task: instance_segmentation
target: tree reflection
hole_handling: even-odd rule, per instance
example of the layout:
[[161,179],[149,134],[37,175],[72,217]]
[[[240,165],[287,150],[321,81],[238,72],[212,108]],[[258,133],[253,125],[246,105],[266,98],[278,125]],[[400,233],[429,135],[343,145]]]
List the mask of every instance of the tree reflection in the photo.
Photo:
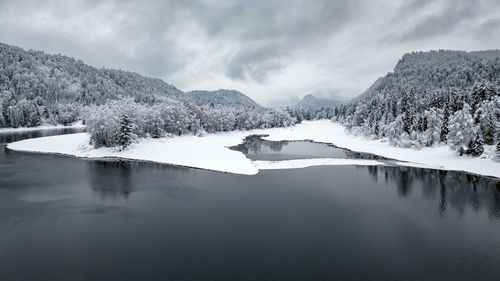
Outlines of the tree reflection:
[[500,180],[498,179],[474,175],[462,172],[435,170],[407,167],[393,166],[380,166],[376,167],[366,167],[371,179],[378,180],[379,174],[383,174],[386,185],[393,185],[397,188],[398,194],[404,197],[408,196],[414,191],[420,190],[423,197],[429,200],[436,200],[437,209],[440,214],[444,216],[451,210],[462,216],[469,210],[476,213],[482,211],[486,211],[490,217],[496,220],[500,218]]
[[115,200],[116,199],[123,199],[127,200],[129,195],[133,190],[131,167],[134,163],[130,161],[124,161],[116,160],[106,161],[88,161],[89,172],[89,176],[92,189],[102,200],[109,199]]
[[[289,145],[292,141],[273,141],[263,140],[262,137],[266,137],[269,135],[252,135],[245,138],[243,142],[236,146],[230,148],[232,149],[247,154],[251,153],[256,154],[260,153],[264,150],[267,149],[273,152],[281,152],[285,146]],[[363,153],[351,151],[347,149],[341,148],[331,144],[325,143],[320,143],[314,142],[307,140],[302,141],[293,141],[295,142],[306,142],[327,145],[333,149],[342,151],[345,158],[356,159],[363,159],[386,160],[390,160],[387,158],[376,155],[368,153]]]
[[26,139],[42,137],[67,134],[80,133],[86,130],[83,128],[55,128],[53,129],[41,129],[22,131],[23,130],[17,131],[10,131],[0,132],[0,143],[9,143]]
[[90,185],[95,195],[102,200],[109,200],[113,201],[120,200],[128,200],[131,193],[138,190],[155,190],[172,199],[186,201],[190,201],[199,193],[199,189],[185,180],[192,174],[202,177],[209,172],[170,165],[113,159],[114,160],[97,160],[87,161],[89,172]]
[[245,138],[243,143],[239,145],[230,148],[234,150],[240,151],[245,154],[254,153],[260,153],[264,147],[269,149],[274,152],[280,152],[283,148],[289,144],[289,141],[271,141],[261,139],[269,135],[252,135]]

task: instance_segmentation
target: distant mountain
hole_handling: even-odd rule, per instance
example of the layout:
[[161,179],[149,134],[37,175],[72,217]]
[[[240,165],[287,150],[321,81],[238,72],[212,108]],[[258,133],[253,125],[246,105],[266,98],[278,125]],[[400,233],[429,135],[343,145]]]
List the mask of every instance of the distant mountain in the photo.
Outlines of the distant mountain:
[[356,133],[388,139],[394,144],[404,146],[430,146],[440,143],[446,143],[462,154],[480,155],[482,151],[480,147],[484,144],[492,145],[500,142],[500,104],[500,50],[475,51],[471,52],[441,50],[426,52],[417,52],[405,54],[396,65],[393,72],[381,77],[368,89],[349,104],[339,107],[336,118]]
[[317,110],[324,109],[328,108],[333,109],[337,106],[346,102],[340,101],[341,100],[330,99],[318,98],[312,95],[306,95],[301,101],[294,106],[292,106],[292,109],[307,110]]
[[247,96],[242,93],[235,90],[230,90],[221,89],[214,91],[208,91],[198,90],[187,92],[186,94],[195,104],[200,106],[213,104],[218,105],[236,107],[261,107],[257,103]]

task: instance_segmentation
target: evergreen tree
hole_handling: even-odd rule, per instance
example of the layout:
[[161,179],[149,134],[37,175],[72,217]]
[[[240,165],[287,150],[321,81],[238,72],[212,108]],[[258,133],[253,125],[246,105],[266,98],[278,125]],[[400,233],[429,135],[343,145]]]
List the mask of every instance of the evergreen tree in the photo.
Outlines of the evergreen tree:
[[447,142],[447,138],[449,131],[448,127],[449,121],[449,107],[445,105],[443,119],[440,135],[440,137],[441,141],[446,143]]
[[500,138],[498,138],[496,148],[494,159],[496,161],[500,162]]
[[118,139],[118,144],[120,145],[122,150],[125,149],[132,143],[133,139],[133,135],[132,130],[133,130],[133,126],[128,116],[124,114],[121,116],[120,125],[120,129]]
[[467,154],[469,154],[473,156],[480,156],[484,151],[483,143],[484,143],[481,131],[479,130],[478,129],[475,138],[470,142],[469,147],[467,151]]
[[496,161],[500,162],[500,122],[498,125],[497,132],[497,136],[495,153],[493,159]]
[[489,116],[485,118],[486,119],[482,123],[480,128],[484,136],[484,143],[491,145],[494,144],[495,134],[495,123],[493,119],[493,116]]

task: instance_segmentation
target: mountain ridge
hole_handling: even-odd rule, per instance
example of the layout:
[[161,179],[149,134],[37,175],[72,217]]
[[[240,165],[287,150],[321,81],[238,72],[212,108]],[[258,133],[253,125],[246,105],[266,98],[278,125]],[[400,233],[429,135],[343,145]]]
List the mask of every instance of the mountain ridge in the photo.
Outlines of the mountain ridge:
[[[77,102],[85,100],[85,103],[95,103],[100,104],[109,99],[116,99],[122,97],[132,97],[141,102],[153,102],[157,100],[175,102],[183,102],[195,100],[198,105],[204,105],[214,102],[209,98],[213,96],[215,103],[219,102],[229,104],[231,100],[230,94],[236,94],[241,97],[237,100],[241,104],[245,99],[249,106],[258,104],[246,95],[247,99],[242,98],[243,93],[233,90],[201,91],[209,96],[201,100],[197,100],[185,92],[159,78],[153,78],[134,72],[124,70],[105,68],[99,68],[86,64],[81,60],[59,54],[49,54],[42,51],[28,50],[16,46],[0,43],[0,72],[7,73],[0,81],[0,90],[7,91],[17,95],[18,99],[31,98],[29,92],[41,96],[50,103],[52,93],[58,92],[68,99]],[[16,87],[21,83],[27,83],[29,87],[22,89]]]

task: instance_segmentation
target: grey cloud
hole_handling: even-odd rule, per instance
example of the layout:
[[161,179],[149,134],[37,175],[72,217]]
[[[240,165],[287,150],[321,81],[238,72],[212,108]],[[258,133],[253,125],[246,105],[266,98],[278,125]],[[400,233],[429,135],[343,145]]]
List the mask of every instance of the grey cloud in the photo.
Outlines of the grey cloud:
[[285,49],[273,44],[272,44],[256,48],[248,48],[237,53],[235,56],[230,59],[226,69],[226,73],[230,78],[235,79],[243,80],[245,81],[249,79],[257,81],[262,83],[267,81],[267,78],[270,73],[277,71],[284,67],[284,61],[287,55]]
[[481,24],[477,29],[477,34],[481,39],[486,40],[487,40],[493,36],[500,36],[500,18],[498,17],[496,18],[492,18],[488,19]]
[[[299,0],[286,2],[273,0],[258,0],[256,1],[220,1],[215,7],[205,6],[202,13],[194,17],[210,36],[224,40],[237,41],[241,43],[237,52],[227,63],[225,73],[232,79],[248,81],[253,80],[260,83],[266,82],[268,74],[279,70],[285,66],[284,59],[291,52],[308,46],[326,38],[343,26],[350,20],[356,11],[357,1],[343,1],[338,0],[310,1]],[[255,45],[262,45],[256,49]],[[274,42],[279,42],[280,47]]]
[[[397,38],[402,41],[421,40],[419,39],[430,38],[442,34],[448,33],[454,30],[458,24],[466,20],[477,16],[480,10],[478,2],[473,1],[464,0],[460,1],[448,1],[445,9],[436,14],[424,17],[412,28],[407,32]],[[425,4],[425,1],[421,1],[421,5]]]
[[[498,0],[389,0],[351,0],[286,0],[161,0],[77,0],[73,1],[53,0],[0,0],[0,41],[26,48],[39,49],[52,53],[60,53],[75,57],[95,66],[124,69],[159,78],[185,89],[209,87],[216,88],[235,88],[262,102],[299,97],[309,93],[327,96],[339,95],[346,96],[361,92],[371,84],[373,79],[391,70],[400,56],[406,52],[439,48],[467,49],[480,47],[493,48],[500,45],[499,19],[495,12],[500,8]],[[443,45],[439,38],[445,38],[448,45]],[[444,7],[433,12],[434,7]]]

